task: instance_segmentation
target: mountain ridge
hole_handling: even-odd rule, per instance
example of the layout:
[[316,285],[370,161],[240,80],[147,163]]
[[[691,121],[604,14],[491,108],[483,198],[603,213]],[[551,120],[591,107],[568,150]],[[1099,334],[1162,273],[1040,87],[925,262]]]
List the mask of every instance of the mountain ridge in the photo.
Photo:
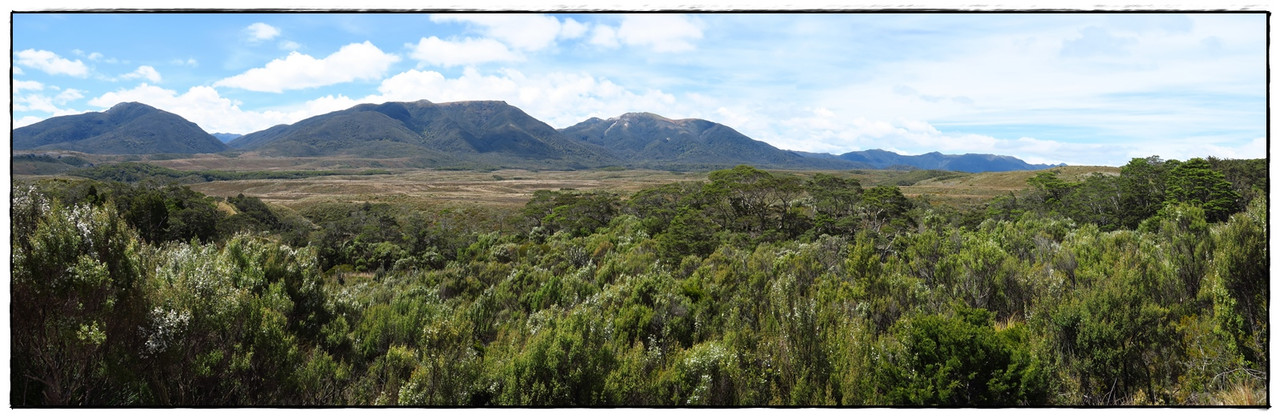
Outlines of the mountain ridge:
[[368,157],[396,157],[419,154],[429,161],[444,163],[469,163],[514,166],[530,165],[551,167],[558,164],[574,168],[612,165],[619,163],[604,150],[594,146],[568,141],[553,128],[521,110],[502,101],[478,101],[439,103],[422,100],[414,102],[393,102],[357,105],[350,108],[311,117],[293,124],[276,126],[238,138],[228,144],[231,148],[246,151],[257,151],[266,155],[307,156],[350,155]]
[[409,158],[416,164],[425,166],[572,169],[612,166],[686,170],[715,169],[744,164],[769,169],[893,169],[906,167],[969,172],[1033,170],[1061,165],[1030,164],[1013,156],[986,154],[951,155],[934,152],[918,155],[903,155],[880,149],[848,152],[840,155],[784,150],[749,137],[728,126],[697,118],[674,119],[648,112],[630,112],[605,119],[593,117],[559,130],[502,101],[468,101],[437,103],[421,100],[412,102],[367,103],[246,134],[210,134],[179,116],[136,102],[120,103],[108,110],[53,118],[13,131],[13,149],[53,150],[57,149],[104,154],[205,153],[230,150],[288,157],[349,156],[372,158]]
[[656,166],[729,166],[744,164],[767,168],[850,169],[856,166],[844,161],[815,158],[777,148],[765,142],[752,139],[725,125],[701,119],[672,119],[646,112],[631,112],[607,119],[593,118],[560,130],[570,138],[608,148],[620,158],[631,162]]
[[969,153],[963,154],[943,154],[937,151],[918,155],[903,155],[880,149],[873,149],[842,154],[835,157],[848,161],[863,163],[877,169],[886,169],[898,166],[908,166],[917,168],[967,172],[1009,171],[1034,170],[1056,167],[1064,165],[1036,164],[1031,164],[1015,157],[1002,155]]

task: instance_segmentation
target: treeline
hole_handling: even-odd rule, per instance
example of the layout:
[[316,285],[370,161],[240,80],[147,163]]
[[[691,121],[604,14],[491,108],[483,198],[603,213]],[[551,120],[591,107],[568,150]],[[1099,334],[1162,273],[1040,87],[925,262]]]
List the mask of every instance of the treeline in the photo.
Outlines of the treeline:
[[629,195],[567,190],[538,192],[519,213],[453,210],[417,211],[364,203],[323,205],[292,214],[303,227],[280,227],[286,211],[243,196],[226,200],[253,227],[229,228],[231,216],[216,219],[210,237],[171,219],[155,236],[127,215],[140,194],[185,208],[221,203],[171,186],[42,183],[13,190],[12,405],[991,405],[1268,404],[1268,226],[1265,164],[1230,160],[1163,161],[1153,158],[1132,161],[1119,175],[1068,182],[1047,171],[1029,180],[1029,190],[966,211],[906,198],[896,186],[867,187],[839,175],[795,176],[742,167],[712,172],[706,181],[663,185]]
[[347,175],[376,175],[391,174],[389,170],[382,169],[348,170],[290,170],[244,171],[200,170],[186,171],[137,162],[123,162],[119,163],[100,165],[78,169],[66,173],[70,175],[98,180],[131,183],[146,181],[154,181],[164,183],[174,182],[185,184],[216,181],[273,179],[295,179],[324,176]]

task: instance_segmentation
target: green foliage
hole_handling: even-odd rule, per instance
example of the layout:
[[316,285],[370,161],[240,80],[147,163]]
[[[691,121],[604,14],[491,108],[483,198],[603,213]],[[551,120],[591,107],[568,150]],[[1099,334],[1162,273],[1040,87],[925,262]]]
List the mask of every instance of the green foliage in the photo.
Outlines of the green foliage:
[[141,345],[135,330],[143,323],[147,308],[143,290],[146,271],[143,252],[135,233],[129,229],[113,209],[85,206],[63,207],[59,201],[51,201],[33,189],[13,189],[11,316],[20,320],[12,321],[12,352],[13,360],[11,401],[16,404],[73,405],[139,402],[139,379],[132,371],[133,362],[123,364],[114,360],[132,355]]
[[543,228],[549,232],[566,231],[575,236],[585,236],[606,225],[618,214],[620,203],[616,195],[603,192],[580,193],[569,191],[558,192],[538,190],[525,208],[524,213],[534,226]]
[[1242,355],[1247,367],[1253,369],[1265,369],[1269,363],[1268,315],[1269,287],[1270,282],[1267,238],[1268,217],[1266,199],[1255,199],[1246,211],[1235,215],[1225,224],[1214,229],[1212,242],[1216,245],[1207,279],[1207,290],[1213,302],[1213,312],[1219,331],[1225,334],[1230,342]]
[[1215,223],[1224,220],[1230,215],[1238,210],[1239,193],[1232,189],[1232,184],[1226,180],[1223,174],[1212,169],[1209,163],[1205,159],[1195,158],[1177,166],[1169,172],[1169,177],[1167,181],[1167,200],[1174,202],[1184,202],[1202,207],[1208,220]]
[[390,174],[390,171],[383,169],[369,169],[357,171],[347,170],[283,170],[261,171],[235,171],[201,170],[183,171],[145,163],[133,162],[112,163],[73,170],[66,173],[70,175],[98,180],[131,183],[150,181],[161,182],[194,183],[218,181],[279,179],[297,179],[315,177],[343,175],[381,175]]
[[[235,216],[209,215],[215,201],[179,186],[127,185],[78,180],[45,180],[13,187],[12,405],[266,405],[637,406],[924,405],[971,406],[1181,404],[1251,401],[1265,384],[1269,362],[1267,200],[1255,197],[1244,210],[1216,223],[1201,200],[1177,201],[1161,184],[1200,165],[1144,159],[1132,162],[1120,176],[1094,176],[1072,184],[1048,174],[1032,180],[1033,190],[982,207],[952,209],[908,199],[894,185],[869,188],[836,175],[789,176],[742,167],[710,173],[709,181],[659,186],[626,196],[572,191],[538,192],[526,207],[506,212],[459,208],[425,211],[372,203],[315,204],[299,214],[240,195],[227,200]],[[1158,203],[1145,216],[1139,201]]]
[[876,369],[876,391],[885,403],[895,405],[987,405],[1008,406],[1043,403],[1048,397],[1047,372],[1039,359],[1028,349],[1026,332],[1017,325],[998,331],[994,327],[991,314],[984,310],[961,307],[952,316],[928,315],[914,317],[895,326],[894,338],[884,344],[882,358]]

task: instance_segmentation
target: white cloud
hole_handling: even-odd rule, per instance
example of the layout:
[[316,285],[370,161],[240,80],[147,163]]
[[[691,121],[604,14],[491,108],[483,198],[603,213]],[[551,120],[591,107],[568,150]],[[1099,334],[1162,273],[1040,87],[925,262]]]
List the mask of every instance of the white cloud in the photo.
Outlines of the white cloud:
[[594,45],[610,48],[615,48],[620,46],[616,30],[611,26],[598,24],[593,27],[591,36],[588,42]]
[[13,90],[15,93],[19,92],[23,90],[33,90],[38,91],[44,89],[44,85],[37,81],[14,80],[12,86]]
[[278,48],[282,50],[291,51],[297,50],[301,48],[301,44],[290,40],[281,41],[278,45]]
[[83,98],[83,92],[76,89],[65,89],[54,95],[44,94],[35,94],[19,95],[18,83],[24,86],[21,90],[30,90],[43,91],[47,89],[57,91],[57,87],[49,86],[47,87],[34,82],[16,82],[13,100],[13,110],[19,112],[40,112],[58,116],[76,113],[76,111],[62,107],[71,102]]
[[49,74],[55,75],[62,74],[78,77],[87,77],[89,71],[88,67],[79,60],[70,60],[63,58],[52,52],[43,50],[26,49],[17,53],[18,58],[17,63],[24,66],[37,69]]
[[70,90],[70,94],[65,92],[56,96],[52,96],[37,94],[21,96],[15,96],[13,105],[14,111],[23,112],[39,112],[48,114],[51,116],[59,116],[80,113],[72,109],[61,107],[69,101],[79,98],[78,91]]
[[57,113],[61,110],[53,103],[53,98],[47,95],[34,94],[23,96],[14,96],[14,110],[19,112],[26,111],[31,111],[49,113]]
[[272,39],[280,35],[281,31],[277,28],[261,22],[257,22],[252,24],[245,28],[245,32],[249,37],[250,41],[256,42],[268,40]]
[[153,67],[144,65],[139,67],[133,72],[120,76],[124,79],[136,79],[141,78],[149,81],[153,83],[159,83],[161,80],[161,75]]
[[77,56],[81,56],[85,57],[89,60],[95,62],[102,62],[110,64],[114,64],[121,62],[116,58],[108,58],[104,56],[104,54],[97,52],[86,53],[85,51],[79,49],[75,49],[71,52]]
[[317,87],[359,80],[370,80],[380,78],[392,64],[401,60],[397,55],[385,53],[367,41],[363,43],[346,45],[336,52],[320,60],[302,53],[292,52],[285,58],[271,61],[263,67],[249,70],[244,73],[214,82],[215,87],[234,87],[253,91],[278,93],[287,90]]
[[170,61],[170,64],[180,66],[198,67],[198,61],[193,58],[189,58],[185,60],[181,59],[175,59]]
[[79,90],[75,89],[65,89],[56,96],[54,98],[54,102],[60,104],[64,104],[76,100],[78,100],[84,97],[83,92]]
[[1128,158],[1136,158],[1157,155],[1165,159],[1176,159],[1184,161],[1189,159],[1198,157],[1202,158],[1211,156],[1220,158],[1241,159],[1254,159],[1267,158],[1266,137],[1259,137],[1249,140],[1237,141],[1208,137],[1186,137],[1162,141],[1158,143],[1135,144],[1125,148],[1129,151],[1125,154]]
[[31,125],[42,121],[47,118],[43,118],[34,116],[26,116],[21,118],[13,120],[13,128],[19,128]]
[[[925,121],[899,118],[887,120],[855,117],[820,107],[806,109],[780,120],[772,127],[768,121],[762,126],[746,125],[753,129],[743,129],[744,133],[756,139],[763,140],[783,149],[840,154],[852,151],[872,149],[883,149],[907,155],[917,155],[934,151],[950,154],[981,153],[988,154],[1011,155],[1033,164],[1054,163],[1079,163],[1087,161],[1103,149],[1102,145],[1069,143],[1025,137],[1005,139],[984,135],[946,132]],[[738,117],[746,120],[770,120],[749,114]]]
[[581,37],[587,32],[589,28],[587,25],[570,18],[566,18],[564,22],[562,23],[558,37],[562,39],[573,39]]
[[433,22],[462,22],[476,25],[481,28],[480,32],[486,36],[494,38],[514,48],[529,51],[541,50],[554,45],[556,40],[577,38],[586,32],[586,26],[572,19],[562,22],[554,16],[530,14],[437,14],[430,17]]
[[105,109],[122,102],[141,102],[165,111],[179,115],[197,124],[203,129],[209,132],[249,133],[282,123],[294,123],[300,115],[292,114],[276,111],[243,111],[237,102],[221,97],[214,88],[206,86],[196,86],[181,94],[173,90],[166,89],[144,83],[132,89],[124,89],[104,94],[89,101],[90,105]]
[[483,74],[473,68],[466,68],[458,78],[447,78],[438,72],[413,70],[398,74],[383,81],[378,90],[379,94],[358,99],[357,103],[378,103],[390,101],[414,101],[426,99],[435,102],[445,102],[475,100],[502,100],[555,127],[566,127],[591,117],[610,117],[633,111],[646,111],[676,117],[688,117],[698,106],[677,100],[674,95],[656,90],[638,92],[626,89],[608,80],[581,73],[553,73],[530,76],[515,70],[504,70],[494,74]]
[[676,52],[689,51],[695,49],[693,42],[702,38],[703,34],[699,23],[691,17],[683,15],[665,14],[642,14],[640,15],[626,15],[616,32],[617,36],[622,43],[633,46],[641,46],[648,47],[656,52]]
[[446,41],[433,36],[429,38],[422,38],[416,45],[408,44],[413,49],[409,56],[423,64],[447,67],[462,65],[473,65],[491,62],[499,62],[520,61],[522,57],[514,53],[501,43],[491,39],[466,39],[459,41]]

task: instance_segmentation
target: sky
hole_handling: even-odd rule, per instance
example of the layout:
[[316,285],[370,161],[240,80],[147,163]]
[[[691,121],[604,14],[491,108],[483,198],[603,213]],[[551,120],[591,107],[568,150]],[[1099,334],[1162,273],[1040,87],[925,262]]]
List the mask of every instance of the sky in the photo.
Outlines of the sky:
[[209,132],[245,134],[365,103],[428,100],[434,103],[500,99],[559,129],[593,117],[608,118],[628,112],[652,112],[672,119],[699,118],[721,123],[782,149],[835,154],[876,148],[912,155],[931,152],[1008,154],[1033,163],[1120,166],[1134,158],[1150,156],[1183,160],[1194,157],[1265,158],[1267,150],[1267,18],[1259,13],[726,13],[596,14],[263,13],[16,13],[12,16],[12,116],[15,129],[56,116],[102,111],[118,103],[137,101],[180,115]]

